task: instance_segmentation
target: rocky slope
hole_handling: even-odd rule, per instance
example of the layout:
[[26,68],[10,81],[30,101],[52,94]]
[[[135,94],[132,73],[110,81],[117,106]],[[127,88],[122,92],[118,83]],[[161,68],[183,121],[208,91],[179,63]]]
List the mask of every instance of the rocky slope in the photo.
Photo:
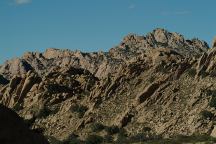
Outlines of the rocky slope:
[[147,138],[158,137],[170,137],[178,135],[206,134],[216,136],[216,126],[214,129],[216,117],[216,86],[215,82],[216,78],[216,73],[215,69],[216,61],[216,42],[213,43],[213,48],[209,49],[207,43],[197,39],[187,40],[181,35],[177,33],[171,33],[163,29],[156,29],[145,36],[140,36],[132,34],[125,37],[119,45],[109,50],[109,52],[101,52],[85,53],[78,51],[62,50],[50,48],[43,53],[33,52],[29,52],[18,58],[6,61],[0,68],[0,102],[6,106],[13,109],[30,124],[31,128],[41,132],[50,139],[51,143],[55,143],[58,140],[73,139],[75,138],[83,141],[90,135],[96,134],[106,138],[110,138],[115,141],[122,135],[131,139],[137,135],[142,134]]

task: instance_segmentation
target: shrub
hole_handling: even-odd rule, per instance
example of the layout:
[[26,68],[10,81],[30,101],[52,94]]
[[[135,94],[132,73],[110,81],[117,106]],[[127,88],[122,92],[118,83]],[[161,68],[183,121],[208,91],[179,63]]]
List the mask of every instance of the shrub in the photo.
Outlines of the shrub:
[[172,139],[171,140],[173,143],[180,142],[194,143],[197,142],[204,142],[215,141],[215,139],[207,135],[194,134],[194,135],[189,136],[179,135],[175,137]]
[[113,141],[113,137],[110,135],[105,135],[104,138],[104,142],[107,143],[112,143]]
[[209,89],[205,90],[205,92],[207,96],[211,96],[216,97],[216,90],[212,90]]
[[130,136],[130,140],[134,142],[139,142],[146,141],[147,140],[146,135],[145,133],[139,133],[135,135],[131,137]]
[[199,75],[203,78],[204,78],[210,74],[208,73],[207,72],[203,70],[204,71],[200,71]]
[[80,144],[82,142],[78,139],[73,139],[68,141],[64,141],[61,143],[66,144]]
[[127,135],[125,130],[123,129],[119,129],[117,136],[117,138],[116,142],[119,143],[125,143],[127,140]]
[[144,127],[143,130],[144,132],[148,132],[152,130],[151,129],[150,127]]
[[209,102],[210,107],[212,107],[216,108],[216,96],[213,96],[211,99],[210,104]]
[[72,106],[71,106],[70,110],[72,111],[70,112],[74,112],[78,113],[78,117],[81,118],[82,118],[85,113],[88,109],[86,106],[78,105],[77,104]]
[[95,135],[89,135],[86,140],[85,144],[101,144],[103,142],[103,138],[101,136]]
[[66,139],[61,143],[66,144],[79,144],[82,142],[78,139],[78,135],[77,135],[73,133],[71,134],[66,138],[68,139]]
[[194,68],[192,68],[187,71],[187,72],[190,77],[195,77],[196,73],[196,69]]
[[151,76],[149,79],[149,82],[152,83],[155,81],[155,76]]
[[201,112],[202,117],[205,119],[212,119],[214,116],[215,115],[210,112],[206,110],[205,110]]
[[105,129],[108,134],[111,135],[115,134],[119,132],[119,130],[118,126],[110,126],[112,127],[108,127]]
[[51,110],[47,107],[42,107],[44,108],[40,108],[37,116],[39,118],[44,118],[50,115],[51,114]]
[[103,125],[100,123],[95,123],[91,125],[91,130],[94,132],[98,132],[104,129],[105,128],[104,125]]
[[216,77],[216,70],[214,70],[210,72],[209,75],[211,77]]

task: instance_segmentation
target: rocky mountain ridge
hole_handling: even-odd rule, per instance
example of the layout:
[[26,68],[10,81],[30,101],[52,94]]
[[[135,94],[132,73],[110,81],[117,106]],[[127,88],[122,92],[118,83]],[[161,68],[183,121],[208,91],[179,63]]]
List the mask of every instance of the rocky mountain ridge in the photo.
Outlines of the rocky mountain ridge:
[[[72,139],[76,138],[83,142],[90,134],[96,134],[104,138],[109,136],[116,142],[119,138],[120,134],[124,131],[124,136],[130,139],[138,134],[142,134],[144,138],[155,138],[155,136],[166,138],[178,135],[206,134],[216,136],[216,129],[215,125],[216,115],[216,86],[214,82],[216,79],[216,72],[215,68],[216,60],[216,41],[213,42],[213,47],[210,49],[207,43],[197,39],[187,40],[180,34],[169,32],[163,29],[156,29],[145,36],[141,36],[130,34],[124,38],[120,44],[106,52],[100,52],[84,53],[79,51],[75,51],[54,49],[47,49],[44,53],[32,52],[25,53],[22,57],[6,61],[0,68],[0,102],[6,106],[13,109],[28,122],[32,129],[39,130],[50,139],[51,143],[58,140]],[[101,126],[101,130],[94,130],[95,127]]]

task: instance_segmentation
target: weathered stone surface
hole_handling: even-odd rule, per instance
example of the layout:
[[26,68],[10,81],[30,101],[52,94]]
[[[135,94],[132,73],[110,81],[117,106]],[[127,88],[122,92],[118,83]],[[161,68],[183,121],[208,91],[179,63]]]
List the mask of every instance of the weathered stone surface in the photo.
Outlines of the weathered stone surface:
[[[196,133],[202,133],[209,134],[212,129],[213,123],[213,119],[202,117],[202,111],[208,111],[212,113],[211,116],[216,114],[215,109],[210,107],[210,102],[214,96],[214,92],[216,88],[214,72],[216,65],[216,53],[215,49],[210,49],[206,43],[197,39],[187,40],[180,34],[169,32],[163,29],[157,29],[152,32],[144,36],[139,36],[134,34],[130,34],[125,37],[120,44],[112,48],[107,52],[84,53],[79,51],[61,50],[52,48],[46,50],[44,53],[32,52],[25,53],[23,57],[8,61],[0,67],[0,74],[4,79],[0,83],[0,102],[6,106],[15,109],[18,114],[30,123],[32,129],[42,131],[47,136],[61,140],[66,139],[71,133],[75,133],[80,139],[84,139],[90,134],[95,134],[89,129],[93,123],[100,123],[107,128],[114,126],[124,129],[128,135],[135,135],[142,132],[148,128],[148,135],[157,134],[167,138],[177,134],[181,135],[190,135]],[[104,130],[97,134],[104,135]]]

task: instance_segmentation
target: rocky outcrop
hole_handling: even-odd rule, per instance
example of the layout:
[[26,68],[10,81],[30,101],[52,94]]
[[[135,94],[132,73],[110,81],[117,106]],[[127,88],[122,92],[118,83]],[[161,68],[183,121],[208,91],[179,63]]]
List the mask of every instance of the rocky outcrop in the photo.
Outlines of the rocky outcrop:
[[207,51],[209,47],[206,42],[195,39],[189,40],[185,40],[183,36],[179,34],[169,32],[163,29],[155,29],[153,32],[149,33],[145,36],[140,36],[132,34],[126,36],[120,44],[113,48],[108,52],[84,53],[79,51],[61,50],[53,48],[49,48],[43,53],[37,53],[31,52],[25,53],[22,58],[13,59],[6,62],[0,69],[0,74],[2,74],[7,78],[12,78],[13,75],[22,76],[22,74],[26,74],[29,70],[35,70],[40,76],[46,73],[57,66],[63,67],[72,66],[81,68],[86,69],[99,78],[103,78],[110,74],[116,73],[118,70],[118,65],[125,65],[130,61],[137,59],[142,59],[145,57],[145,53],[147,53],[153,49],[158,48],[164,48],[169,49],[182,55],[186,57],[190,57],[194,56],[199,57],[202,53]]
[[[125,132],[127,136],[132,136],[138,134],[143,133],[144,129],[148,129],[148,136],[153,135],[159,135],[163,137],[171,137],[175,135],[191,135],[195,133],[206,134],[214,133],[214,118],[216,115],[214,101],[216,85],[214,82],[216,80],[215,61],[215,48],[209,49],[207,43],[198,39],[186,40],[181,34],[169,32],[163,29],[156,29],[144,36],[139,36],[134,34],[130,34],[123,38],[121,43],[107,52],[100,52],[84,53],[79,51],[61,50],[53,48],[47,49],[44,53],[34,52],[27,52],[20,58],[7,61],[0,68],[0,102],[6,106],[15,110],[22,117],[26,120],[32,129],[42,132],[45,135],[59,140],[63,140],[69,137],[71,133],[76,134],[79,139],[84,140],[88,135],[97,133],[102,136],[108,131],[119,129]],[[91,130],[92,126],[99,126],[100,132]]]
[[212,47],[215,48],[216,46],[216,36],[213,41],[213,43]]

